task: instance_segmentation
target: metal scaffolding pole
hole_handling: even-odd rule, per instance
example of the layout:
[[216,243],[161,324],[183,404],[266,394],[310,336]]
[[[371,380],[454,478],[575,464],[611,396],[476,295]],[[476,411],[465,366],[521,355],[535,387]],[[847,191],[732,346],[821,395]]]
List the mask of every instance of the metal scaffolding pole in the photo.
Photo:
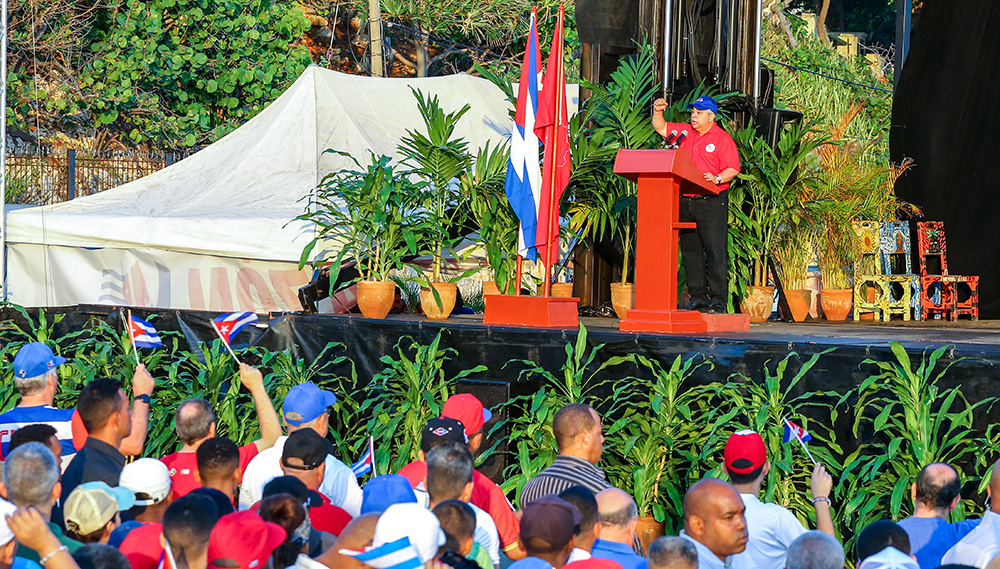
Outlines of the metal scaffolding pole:
[[6,127],[6,94],[8,31],[8,0],[2,0],[2,15],[0,15],[0,113],[3,113],[0,117],[0,288],[0,300],[7,300],[6,261],[6,197],[7,177],[6,164],[7,150]]

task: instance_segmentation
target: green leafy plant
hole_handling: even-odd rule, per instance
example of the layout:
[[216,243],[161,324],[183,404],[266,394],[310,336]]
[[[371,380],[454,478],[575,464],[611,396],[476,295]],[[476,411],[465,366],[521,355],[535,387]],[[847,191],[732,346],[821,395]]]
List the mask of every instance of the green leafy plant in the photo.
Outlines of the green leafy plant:
[[[892,341],[890,347],[896,361],[865,360],[863,364],[874,365],[878,371],[864,380],[855,391],[857,398],[853,434],[864,442],[844,460],[845,464],[838,489],[846,499],[842,513],[845,525],[856,532],[877,519],[899,519],[909,511],[909,488],[922,466],[935,462],[960,464],[979,455],[986,442],[973,428],[973,417],[987,411],[998,399],[990,396],[972,404],[958,387],[943,389],[937,385],[950,368],[961,360],[940,361],[950,347],[942,346],[924,355],[914,363],[901,344]],[[963,508],[958,508],[957,519],[964,517]],[[846,394],[843,400],[854,394]]]
[[636,501],[640,516],[652,516],[658,521],[666,523],[668,534],[682,529],[683,496],[688,486],[696,481],[714,465],[714,458],[705,450],[718,448],[717,438],[727,435],[727,427],[736,411],[717,404],[718,384],[700,386],[690,383],[691,375],[703,366],[711,369],[712,364],[699,356],[684,359],[678,355],[668,368],[655,360],[634,353],[626,359],[649,371],[653,379],[629,378],[615,388],[613,399],[618,402],[615,412],[621,416],[606,431],[606,453],[613,456],[614,460],[606,460],[608,476],[613,485],[630,493]]
[[[832,425],[837,416],[838,394],[831,391],[817,391],[798,394],[797,386],[823,355],[832,352],[832,347],[812,356],[800,365],[793,375],[788,366],[800,358],[797,353],[791,352],[771,369],[770,361],[765,363],[760,380],[752,379],[741,374],[732,374],[722,396],[731,401],[737,411],[736,422],[744,428],[751,429],[762,434],[772,467],[763,487],[762,500],[777,503],[791,510],[804,522],[811,522],[815,527],[815,516],[808,493],[813,465],[797,442],[782,444],[785,419],[798,423],[812,435],[813,440],[809,446],[811,454],[833,473],[838,472],[842,449],[835,441]],[[829,422],[809,420],[816,415],[829,418]],[[716,452],[721,455],[722,446]]]
[[441,348],[442,330],[429,345],[419,344],[409,337],[401,338],[394,348],[395,355],[386,355],[379,359],[386,367],[373,377],[366,390],[366,395],[358,411],[363,415],[371,414],[366,429],[375,440],[375,465],[378,472],[397,472],[404,466],[417,458],[421,429],[428,419],[440,416],[443,405],[452,392],[457,380],[485,371],[487,367],[480,365],[449,376],[443,367],[457,352],[451,348]]
[[316,266],[327,261],[328,257],[333,257],[330,267],[330,287],[334,287],[338,279],[342,262],[346,257],[356,260],[361,280],[387,281],[393,273],[403,268],[406,256],[417,254],[417,238],[413,229],[420,222],[415,219],[420,185],[408,180],[410,172],[397,170],[388,156],[371,157],[371,163],[364,169],[355,158],[341,152],[336,152],[353,160],[358,169],[346,168],[326,175],[308,201],[307,211],[295,219],[312,222],[317,229],[316,236],[304,247],[299,263],[300,269],[308,262],[316,247],[321,244],[330,248],[319,252],[311,263]]
[[507,198],[505,191],[506,168],[509,157],[509,146],[499,145],[491,149],[488,143],[477,155],[474,168],[468,170],[461,180],[462,192],[471,218],[478,227],[478,242],[485,252],[494,280],[503,294],[511,293],[515,278],[518,220]]

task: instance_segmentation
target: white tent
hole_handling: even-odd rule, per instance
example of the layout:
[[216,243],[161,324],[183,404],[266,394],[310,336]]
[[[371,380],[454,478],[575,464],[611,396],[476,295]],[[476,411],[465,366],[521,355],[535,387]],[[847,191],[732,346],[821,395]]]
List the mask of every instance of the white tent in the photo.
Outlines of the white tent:
[[107,191],[60,204],[16,210],[7,214],[7,300],[26,306],[54,306],[84,304],[124,304],[159,308],[261,311],[299,309],[295,291],[309,280],[309,270],[297,271],[297,262],[304,246],[313,236],[310,226],[292,220],[304,210],[306,197],[326,173],[351,164],[345,157],[323,151],[327,149],[343,150],[365,163],[370,151],[399,158],[396,147],[406,130],[424,130],[411,87],[438,98],[446,113],[468,104],[472,107],[456,127],[456,135],[470,142],[470,150],[477,150],[490,141],[495,145],[510,135],[509,103],[500,89],[486,80],[465,75],[418,79],[384,79],[343,74],[311,66],[273,103],[235,131],[191,157],[141,179]]

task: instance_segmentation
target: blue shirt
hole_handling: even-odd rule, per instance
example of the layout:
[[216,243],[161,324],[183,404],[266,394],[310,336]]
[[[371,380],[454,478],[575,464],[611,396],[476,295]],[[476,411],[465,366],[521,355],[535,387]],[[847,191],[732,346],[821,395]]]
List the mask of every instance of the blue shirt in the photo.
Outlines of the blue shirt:
[[909,536],[911,550],[910,554],[916,557],[917,562],[921,569],[934,569],[940,566],[945,553],[980,524],[981,519],[974,519],[951,523],[937,517],[931,518],[923,518],[909,517],[898,522]]
[[42,569],[40,565],[33,561],[20,557],[15,557],[10,569]]
[[507,569],[553,569],[552,565],[548,562],[539,558],[529,556],[514,562],[509,565]]
[[619,563],[625,569],[647,569],[647,560],[643,557],[635,553],[630,545],[598,539],[595,542],[591,551],[592,557],[610,560]]

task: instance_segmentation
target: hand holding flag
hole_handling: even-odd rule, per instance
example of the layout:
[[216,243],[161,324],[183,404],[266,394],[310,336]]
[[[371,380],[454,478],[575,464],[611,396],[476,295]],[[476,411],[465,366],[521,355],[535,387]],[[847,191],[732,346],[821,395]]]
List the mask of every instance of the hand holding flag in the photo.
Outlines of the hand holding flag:
[[360,477],[370,471],[374,472],[374,456],[373,437],[369,436],[369,444],[359,460],[350,467],[356,477]]
[[129,334],[130,343],[133,348],[133,352],[137,366],[141,365],[138,355],[137,347],[152,348],[162,347],[162,343],[156,330],[150,323],[133,315],[129,309],[127,313],[123,310],[120,314]]

